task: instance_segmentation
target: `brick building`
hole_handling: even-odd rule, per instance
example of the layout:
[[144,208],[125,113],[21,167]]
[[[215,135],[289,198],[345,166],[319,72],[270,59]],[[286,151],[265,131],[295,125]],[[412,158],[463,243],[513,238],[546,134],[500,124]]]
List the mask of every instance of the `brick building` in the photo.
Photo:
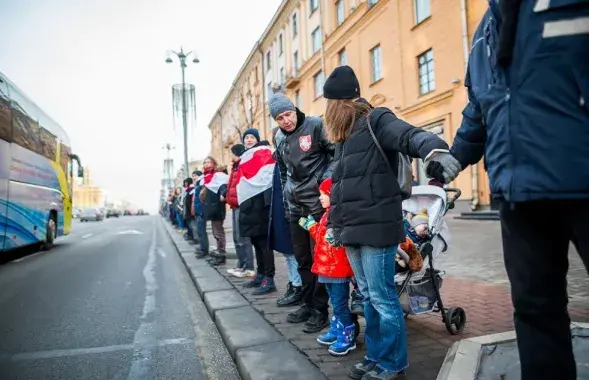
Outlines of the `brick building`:
[[[260,129],[263,138],[268,137],[274,124],[265,105],[270,94],[277,91],[285,92],[306,114],[323,115],[325,102],[322,96],[322,86],[326,77],[337,65],[348,64],[355,70],[360,80],[362,96],[376,106],[386,106],[408,122],[438,134],[451,143],[462,118],[461,113],[467,98],[463,82],[467,59],[474,32],[488,4],[483,0],[284,0],[263,34],[247,58],[227,95],[209,125],[212,135],[211,154],[226,164],[229,159],[228,147],[237,141],[240,132],[250,125]],[[470,200],[476,205],[490,204],[488,179],[481,162],[475,167],[466,169],[453,184],[463,190],[463,200]],[[425,183],[421,162],[416,162],[415,174],[418,180]]]

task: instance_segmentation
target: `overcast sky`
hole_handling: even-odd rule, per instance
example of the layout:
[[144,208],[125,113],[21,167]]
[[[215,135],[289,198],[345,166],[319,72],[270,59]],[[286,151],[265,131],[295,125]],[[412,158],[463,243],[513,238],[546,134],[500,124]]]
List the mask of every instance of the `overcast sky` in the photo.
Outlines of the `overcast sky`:
[[260,37],[280,3],[280,0],[64,0],[0,0],[0,70],[64,128],[70,137],[72,149],[92,171],[93,180],[115,198],[126,198],[147,209],[154,210],[157,205],[162,175],[164,152],[162,146],[169,141],[176,145],[174,153],[176,170],[182,162],[180,128],[173,130],[171,85],[180,81],[179,64],[165,65],[166,50],[184,48],[197,51],[201,64],[188,66],[187,81],[196,86],[197,126],[190,142],[190,155],[194,158],[203,158],[209,152],[210,136],[207,126],[256,40]]

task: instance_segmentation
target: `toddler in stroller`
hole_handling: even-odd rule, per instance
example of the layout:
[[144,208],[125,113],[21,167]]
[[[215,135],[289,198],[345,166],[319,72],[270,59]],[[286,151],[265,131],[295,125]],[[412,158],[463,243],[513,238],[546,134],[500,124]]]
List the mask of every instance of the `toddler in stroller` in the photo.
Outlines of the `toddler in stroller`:
[[[440,253],[447,251],[450,241],[450,236],[448,227],[444,219],[446,212],[454,207],[454,202],[460,197],[461,193],[459,189],[448,188],[444,189],[437,186],[428,185],[412,187],[412,197],[403,202],[404,226],[407,237],[405,242],[399,245],[396,259],[397,263],[396,268],[395,282],[400,303],[406,315],[415,315],[433,312],[440,312],[447,329],[453,335],[459,334],[463,331],[466,321],[465,311],[460,307],[445,309],[440,294],[440,290],[443,280],[443,272],[434,268],[434,262]],[[453,197],[448,197],[448,193],[454,193]]]
[[[414,315],[435,312],[440,312],[448,332],[454,335],[459,334],[463,331],[466,321],[466,316],[464,311],[461,307],[445,308],[440,295],[440,290],[443,280],[443,272],[434,268],[434,262],[441,253],[446,251],[450,242],[450,233],[444,217],[448,210],[452,209],[456,200],[460,197],[461,193],[459,189],[449,188],[444,189],[436,186],[413,186],[411,198],[403,201],[403,209],[406,214],[406,224],[408,236],[412,237],[423,259],[423,266],[418,270],[413,270],[410,265],[410,257],[399,252],[408,269],[395,275],[395,281],[400,302],[406,315]],[[427,226],[423,223],[427,217]],[[454,194],[449,197],[449,193]]]

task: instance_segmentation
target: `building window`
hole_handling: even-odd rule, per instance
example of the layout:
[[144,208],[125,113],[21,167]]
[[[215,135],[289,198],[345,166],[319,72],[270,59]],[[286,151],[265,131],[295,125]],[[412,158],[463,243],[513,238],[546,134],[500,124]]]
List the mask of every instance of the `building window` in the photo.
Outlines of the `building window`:
[[339,66],[343,66],[347,65],[347,53],[345,49],[345,48],[341,50],[340,50],[338,54],[338,62]]
[[286,80],[285,69],[284,68],[280,68],[280,82],[281,86],[284,86],[285,82],[286,84]]
[[336,16],[337,26],[338,26],[342,25],[345,19],[345,0],[338,0],[336,4]]
[[382,79],[382,64],[381,49],[380,45],[375,47],[370,51],[371,61],[371,77],[372,83]]
[[311,0],[309,1],[310,7],[310,13],[311,15],[314,11],[318,9],[319,5],[319,0]]
[[322,42],[321,39],[321,28],[319,25],[312,33],[312,54],[313,54],[320,50]]
[[270,97],[274,92],[273,87],[272,89],[272,84],[270,81],[267,85],[267,96]]
[[431,15],[430,6],[430,0],[414,0],[415,22],[417,24],[421,23],[423,21]]
[[430,49],[418,57],[418,66],[419,82],[420,94],[422,95],[426,94],[435,90],[434,60],[433,51]]
[[369,0],[368,3],[370,7],[374,6],[378,1],[379,0]]
[[283,52],[283,36],[281,33],[279,36],[279,56],[282,56]]
[[300,91],[297,90],[295,94],[295,106],[300,109],[301,109],[301,100]]
[[320,71],[313,77],[314,85],[314,92],[315,98],[318,98],[323,95],[323,93],[324,75],[322,71]]
[[292,17],[292,33],[294,39],[298,34],[298,22],[297,15],[295,12]]
[[268,51],[266,55],[266,70],[267,72],[270,71],[272,64],[271,51]]
[[299,60],[298,51],[295,51],[293,55],[293,75],[294,77],[298,77],[299,64]]

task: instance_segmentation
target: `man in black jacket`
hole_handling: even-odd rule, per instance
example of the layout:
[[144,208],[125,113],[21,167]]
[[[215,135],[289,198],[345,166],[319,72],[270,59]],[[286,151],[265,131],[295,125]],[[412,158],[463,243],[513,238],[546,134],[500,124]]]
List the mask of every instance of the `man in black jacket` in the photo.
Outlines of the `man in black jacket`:
[[298,224],[299,217],[312,215],[317,221],[322,217],[323,209],[319,201],[319,185],[323,179],[330,177],[332,170],[330,166],[334,153],[334,145],[328,141],[324,132],[322,121],[319,117],[307,116],[295,107],[288,97],[283,94],[277,93],[272,96],[268,102],[270,113],[279,125],[280,129],[276,134],[274,144],[277,149],[277,162],[279,166],[284,199],[288,205],[287,218],[289,220],[294,253],[298,263],[298,270],[302,280],[304,306],[287,316],[287,321],[291,323],[305,322],[303,332],[315,333],[321,330],[329,324],[328,311],[328,295],[323,285],[317,283],[317,278],[311,271],[313,260],[313,243],[309,233]]

